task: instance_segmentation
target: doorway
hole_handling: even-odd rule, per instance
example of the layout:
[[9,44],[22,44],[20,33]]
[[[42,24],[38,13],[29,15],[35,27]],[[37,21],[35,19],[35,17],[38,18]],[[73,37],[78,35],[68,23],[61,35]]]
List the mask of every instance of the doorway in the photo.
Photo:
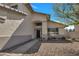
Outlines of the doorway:
[[40,22],[35,22],[35,38],[41,38],[42,30],[42,22],[38,21]]
[[40,30],[37,29],[36,32],[36,38],[40,38],[41,37],[40,34]]

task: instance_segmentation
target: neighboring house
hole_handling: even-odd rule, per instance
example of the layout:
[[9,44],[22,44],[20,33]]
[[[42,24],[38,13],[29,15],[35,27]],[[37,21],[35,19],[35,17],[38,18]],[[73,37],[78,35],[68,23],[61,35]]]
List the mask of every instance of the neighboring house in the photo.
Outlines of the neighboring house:
[[[14,4],[0,4],[0,49],[1,51],[5,51],[20,52],[24,52],[29,50],[32,46],[38,42],[39,38],[43,40],[47,40],[48,38],[48,29],[49,27],[54,28],[52,27],[56,28],[56,29],[59,34],[63,34],[64,33],[63,28],[64,30],[64,26],[60,24],[53,22],[48,21],[49,19],[49,15],[44,14],[36,12],[34,12],[29,4],[21,4],[23,3],[17,4],[18,3]],[[30,42],[28,41],[31,41],[34,39],[38,39],[32,42]],[[29,43],[27,45],[27,41]]]

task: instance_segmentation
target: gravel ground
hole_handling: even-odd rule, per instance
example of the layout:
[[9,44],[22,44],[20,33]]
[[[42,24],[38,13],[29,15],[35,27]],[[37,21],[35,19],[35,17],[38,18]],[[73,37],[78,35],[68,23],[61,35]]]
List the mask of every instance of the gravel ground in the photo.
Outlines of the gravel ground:
[[78,56],[79,54],[79,42],[65,43],[58,43],[46,42],[42,42],[40,46],[40,47],[37,52],[29,54],[24,53],[26,54],[18,53],[0,53],[0,56]]

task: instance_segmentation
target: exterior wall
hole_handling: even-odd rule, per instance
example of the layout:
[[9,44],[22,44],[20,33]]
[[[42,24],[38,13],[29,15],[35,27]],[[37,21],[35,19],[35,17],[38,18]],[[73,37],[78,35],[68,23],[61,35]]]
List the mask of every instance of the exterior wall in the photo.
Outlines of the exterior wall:
[[31,15],[31,13],[29,9],[29,8],[26,7],[28,6],[22,3],[19,3],[18,6],[18,10],[22,11],[29,15]]
[[[14,12],[14,14],[12,11],[8,11],[7,9],[0,7],[0,16],[6,17],[6,18],[4,22],[6,23],[0,23],[0,48],[2,48],[10,38],[10,37],[19,25],[22,21],[22,19],[21,21],[22,15],[20,15]],[[10,17],[9,18],[9,16],[10,16]],[[16,18],[16,19],[15,20],[15,18]]]
[[64,27],[64,25],[60,24],[59,24],[55,22],[48,21],[48,27],[51,28],[51,27],[56,28]]
[[[41,22],[42,24],[42,28],[41,26],[42,30],[42,37],[43,39],[47,39],[47,19],[46,15],[41,14],[37,13],[33,13],[32,16],[32,21],[33,23],[37,22]],[[35,28],[33,25],[33,30]],[[34,34],[36,32],[33,32],[33,36]]]
[[71,38],[75,38],[79,40],[79,25],[75,25],[75,31],[73,32],[68,32],[68,34],[69,34]]
[[75,31],[79,32],[79,25],[75,25]]
[[48,39],[48,30],[47,25],[47,21],[43,21],[42,24],[42,38],[46,40]]
[[38,21],[42,22],[43,21],[47,21],[46,15],[45,15],[38,13],[32,13],[32,21],[34,22]]
[[62,35],[66,35],[66,30],[63,28],[59,28],[59,34]]
[[[26,19],[27,17],[28,19],[28,21],[26,21],[30,24],[26,26],[29,26],[27,27],[31,27],[27,29],[30,31],[27,31],[31,33],[29,34],[34,34],[34,25],[32,21],[32,14],[29,9],[29,8],[26,7],[28,6],[23,4],[23,3],[19,3],[21,4],[18,4],[18,10],[20,10],[26,13],[27,15]],[[34,35],[32,35],[32,39],[34,39]]]
[[58,32],[55,32],[49,31],[49,38],[53,36],[54,37],[55,36],[59,36],[60,37],[65,36],[66,38],[67,34],[67,33],[65,29],[64,30],[64,26],[65,25],[54,22],[48,21],[48,28],[58,28]]
[[36,39],[36,27],[34,22],[32,22],[32,38]]
[[20,20],[21,21],[17,20],[19,21],[15,20],[6,20],[5,23],[1,24],[0,25],[0,48],[4,46],[10,38],[14,31],[16,31],[16,29],[22,21]]
[[74,38],[79,39],[79,32],[68,32],[68,33],[70,37],[70,38]]
[[[14,11],[13,11],[0,7],[0,16],[6,16],[7,17],[4,23],[0,23],[0,49],[4,49],[3,50],[5,49],[13,46],[24,42],[32,39],[32,27],[31,14],[26,15],[28,16],[24,15],[23,15]],[[20,7],[21,7],[21,6],[20,5]],[[27,9],[26,8],[26,10],[27,10]],[[5,44],[6,44],[6,45],[5,46]]]

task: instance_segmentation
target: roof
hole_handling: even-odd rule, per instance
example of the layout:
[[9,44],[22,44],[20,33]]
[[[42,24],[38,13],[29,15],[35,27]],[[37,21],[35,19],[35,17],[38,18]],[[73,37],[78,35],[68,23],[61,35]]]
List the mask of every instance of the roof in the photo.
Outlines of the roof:
[[53,21],[47,21],[50,22],[55,23],[65,26],[64,24]]
[[0,8],[1,7],[8,9],[12,11],[14,11],[21,14],[26,15],[28,15],[26,13],[17,9],[12,8],[6,5],[0,4]]
[[46,22],[48,23],[48,28],[64,28],[66,26],[60,23],[50,21]]

